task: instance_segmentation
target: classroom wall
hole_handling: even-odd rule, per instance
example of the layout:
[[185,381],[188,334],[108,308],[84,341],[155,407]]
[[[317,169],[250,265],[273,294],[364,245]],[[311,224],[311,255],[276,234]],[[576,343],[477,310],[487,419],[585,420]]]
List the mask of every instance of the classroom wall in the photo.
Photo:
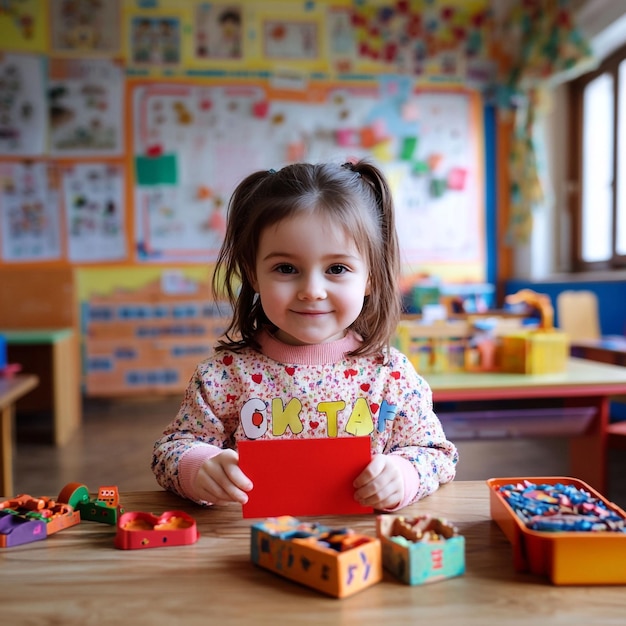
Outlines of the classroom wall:
[[[0,264],[68,264],[74,266],[207,264],[215,259],[223,233],[225,206],[237,182],[256,169],[278,168],[296,160],[345,160],[369,156],[386,171],[396,199],[405,272],[421,272],[464,281],[485,280],[486,260],[482,97],[480,84],[467,86],[467,78],[488,62],[491,43],[487,37],[486,0],[445,2],[448,12],[426,3],[373,3],[369,7],[343,0],[311,2],[224,3],[112,0],[106,3],[27,0],[0,17],[0,24],[9,36],[0,43],[0,67],[13,91],[9,121],[0,136],[0,179],[13,181],[0,190]],[[409,27],[426,56],[418,62],[393,39]],[[222,25],[222,15],[237,15],[237,24]]]
[[[533,214],[533,229],[528,241],[518,240],[513,248],[513,261],[511,278],[529,281],[543,281],[553,276],[571,272],[571,229],[568,200],[567,160],[570,152],[569,143],[569,117],[566,81],[574,76],[573,72],[565,72],[550,84],[538,106],[535,133],[545,195],[545,201],[536,207]],[[626,3],[609,0],[588,0],[581,4],[577,14],[582,34],[588,40],[594,58],[585,64],[588,69],[626,43]],[[573,275],[571,279],[575,283],[580,279]]]
[[[205,275],[215,257],[223,232],[225,207],[236,182],[255,169],[276,168],[295,160],[342,160],[369,155],[386,171],[396,198],[405,274],[429,273],[449,282],[501,282],[510,276],[510,250],[505,240],[507,209],[507,135],[513,127],[505,120],[512,93],[506,87],[523,53],[507,11],[520,22],[528,9],[522,2],[489,12],[489,0],[354,2],[350,0],[203,2],[110,0],[106,3],[25,0],[0,13],[0,71],[20,79],[3,82],[3,88],[26,87],[26,98],[10,100],[17,127],[0,134],[0,267],[6,268],[64,267],[73,269],[82,334],[88,337],[88,311],[101,312],[102,298],[136,300],[137,294],[166,303],[195,289],[194,300],[207,296]],[[540,58],[542,71],[559,66],[558,57]],[[239,19],[223,28],[220,15],[234,12]],[[109,365],[99,352],[93,361],[104,370]],[[132,353],[132,345],[119,348],[122,359]]]
[[[562,82],[556,84],[548,91],[540,109],[537,129],[540,154],[545,167],[546,201],[534,211],[533,230],[528,241],[518,241],[513,251],[512,275],[505,281],[504,293],[509,294],[525,288],[548,294],[552,299],[556,314],[556,297],[562,291],[568,289],[588,289],[595,293],[598,299],[601,330],[604,335],[626,335],[626,272],[622,271],[598,276],[591,273],[571,274],[571,229],[568,201],[567,160],[569,154],[568,133],[569,116],[566,84]],[[606,0],[589,0],[582,5],[578,13],[582,32],[588,39],[597,61],[604,58],[626,42],[626,4]]]

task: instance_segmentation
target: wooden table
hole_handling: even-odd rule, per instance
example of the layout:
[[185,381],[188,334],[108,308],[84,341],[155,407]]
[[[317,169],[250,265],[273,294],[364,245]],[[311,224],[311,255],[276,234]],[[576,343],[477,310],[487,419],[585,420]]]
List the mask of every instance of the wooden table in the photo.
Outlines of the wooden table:
[[72,328],[42,329],[0,330],[7,340],[9,363],[19,363],[22,367],[21,372],[36,374],[39,378],[40,384],[36,392],[19,402],[17,406],[17,411],[32,412],[50,412],[52,420],[52,440],[55,445],[61,446],[67,443],[80,426],[82,420],[79,351],[76,334]]
[[500,401],[515,406],[515,402],[528,399],[548,401],[557,398],[562,399],[564,407],[593,407],[593,417],[587,429],[578,436],[570,438],[570,475],[584,481],[602,493],[607,493],[607,430],[609,423],[609,397],[626,393],[626,368],[577,358],[570,358],[564,373],[537,375],[462,372],[445,374],[430,374],[426,377],[432,388],[435,405],[445,402],[459,402]]
[[11,496],[15,495],[13,491],[13,427],[15,402],[37,386],[38,378],[33,375],[17,375],[12,377],[0,378],[0,488],[3,494]]
[[[204,625],[256,624],[367,625],[426,624],[491,626],[506,624],[577,625],[622,623],[626,610],[626,592],[623,587],[554,587],[547,579],[514,572],[511,546],[495,523],[490,519],[487,487],[484,482],[458,482],[443,486],[437,493],[402,511],[408,516],[428,512],[454,522],[466,539],[466,573],[459,577],[422,586],[407,586],[385,573],[383,582],[345,599],[333,599],[253,565],[250,559],[250,520],[241,519],[241,508],[236,505],[203,509],[172,494],[158,491],[120,494],[125,509],[161,513],[168,510],[184,510],[197,520],[200,536],[198,543],[188,546],[124,551],[113,548],[115,527],[84,521],[41,542],[0,550],[0,604],[3,624],[167,624]],[[375,535],[374,515],[356,516],[324,516],[315,519],[335,527],[349,527],[364,533]]]
[[[571,352],[573,356],[626,367],[626,337],[618,336],[612,336],[594,340],[572,340],[571,345]],[[622,450],[626,450],[626,420],[620,419],[620,421],[615,421],[608,426],[608,447]],[[619,395],[613,396],[611,400],[622,405],[626,402],[626,388]],[[612,410],[616,413],[618,405],[614,405]],[[622,408],[619,413],[624,413]]]
[[571,354],[576,357],[623,366],[626,366],[626,337],[616,336],[593,340],[572,340],[570,347]]

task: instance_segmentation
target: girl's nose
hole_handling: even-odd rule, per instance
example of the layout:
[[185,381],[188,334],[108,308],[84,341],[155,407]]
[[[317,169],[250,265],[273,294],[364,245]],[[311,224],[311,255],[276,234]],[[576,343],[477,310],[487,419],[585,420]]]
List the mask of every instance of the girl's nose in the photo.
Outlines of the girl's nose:
[[326,292],[323,280],[321,277],[314,275],[307,275],[303,277],[298,293],[299,300],[315,300],[324,299],[326,296]]

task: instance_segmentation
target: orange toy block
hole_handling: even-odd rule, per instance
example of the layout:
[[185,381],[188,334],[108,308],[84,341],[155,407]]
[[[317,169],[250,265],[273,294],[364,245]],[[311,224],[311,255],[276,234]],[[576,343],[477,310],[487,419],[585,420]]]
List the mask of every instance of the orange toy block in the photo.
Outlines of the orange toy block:
[[349,529],[334,529],[315,523],[302,522],[290,516],[274,517],[251,526],[251,556],[254,563],[284,577],[317,590],[328,595],[340,598],[346,597],[375,584],[382,579],[382,562],[380,541],[376,538],[358,534]]

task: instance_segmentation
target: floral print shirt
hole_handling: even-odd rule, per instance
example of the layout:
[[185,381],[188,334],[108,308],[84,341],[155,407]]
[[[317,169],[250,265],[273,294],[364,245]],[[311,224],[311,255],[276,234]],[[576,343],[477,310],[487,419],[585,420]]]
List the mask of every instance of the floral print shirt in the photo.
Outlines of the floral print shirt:
[[280,342],[266,331],[259,333],[260,352],[251,348],[240,351],[218,351],[199,364],[190,381],[177,416],[154,445],[152,467],[159,485],[184,497],[206,504],[193,494],[193,481],[202,463],[227,448],[235,449],[241,439],[314,438],[370,435],[372,453],[398,455],[409,461],[409,485],[405,484],[405,497],[400,506],[407,505],[435,491],[442,484],[454,480],[458,455],[456,447],[446,439],[440,422],[433,410],[431,389],[402,353],[392,347],[387,363],[377,356],[348,356],[359,344],[359,338],[351,332],[339,341],[309,346],[292,346]]

